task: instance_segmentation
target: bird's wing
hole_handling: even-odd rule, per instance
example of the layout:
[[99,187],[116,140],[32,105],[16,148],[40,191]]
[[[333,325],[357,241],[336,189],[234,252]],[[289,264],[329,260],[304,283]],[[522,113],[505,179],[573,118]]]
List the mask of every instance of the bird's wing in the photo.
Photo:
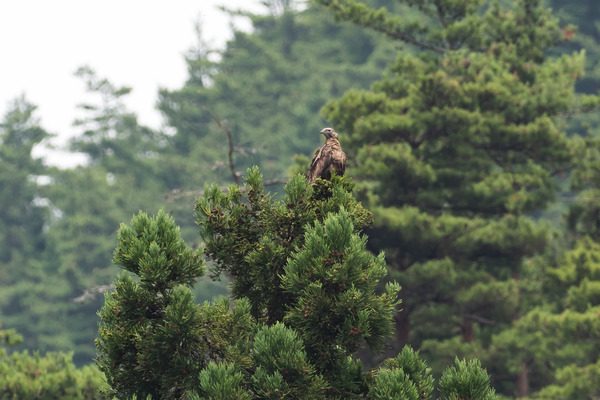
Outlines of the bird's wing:
[[332,157],[335,161],[336,167],[336,174],[339,176],[343,176],[345,172],[346,164],[346,155],[340,147],[332,156]]
[[311,163],[309,170],[307,174],[307,180],[313,184],[321,175],[331,164],[331,160],[332,150],[330,146],[326,143],[317,150]]

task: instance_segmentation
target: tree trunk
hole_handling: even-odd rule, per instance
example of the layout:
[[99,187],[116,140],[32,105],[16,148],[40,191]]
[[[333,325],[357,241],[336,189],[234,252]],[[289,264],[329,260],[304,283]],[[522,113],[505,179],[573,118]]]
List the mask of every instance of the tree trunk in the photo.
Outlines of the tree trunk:
[[397,344],[399,348],[403,348],[408,343],[410,338],[410,334],[409,313],[407,309],[404,309],[398,313],[395,318],[396,324],[396,338]]
[[517,398],[528,397],[529,391],[528,373],[528,369],[525,363],[522,363],[522,370],[518,373],[517,378],[516,387],[517,385]]
[[461,327],[461,334],[464,342],[473,342],[474,338],[473,321],[467,317],[463,317],[463,321]]
[[[528,397],[529,392],[528,371],[527,365],[524,363],[522,363],[521,371],[517,375],[516,385],[517,393],[517,398]],[[513,275],[513,279],[518,282],[519,278],[519,272],[514,270]],[[518,297],[517,301],[519,301],[520,296],[520,292],[517,292]],[[519,317],[517,314],[513,322],[519,319]]]

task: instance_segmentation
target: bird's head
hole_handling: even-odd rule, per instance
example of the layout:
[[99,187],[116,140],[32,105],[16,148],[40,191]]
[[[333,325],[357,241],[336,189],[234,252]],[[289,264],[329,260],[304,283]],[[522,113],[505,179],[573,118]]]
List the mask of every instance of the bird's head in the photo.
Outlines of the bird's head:
[[321,134],[323,134],[327,139],[331,138],[338,139],[338,135],[333,128],[327,127],[323,129],[322,129],[320,133]]

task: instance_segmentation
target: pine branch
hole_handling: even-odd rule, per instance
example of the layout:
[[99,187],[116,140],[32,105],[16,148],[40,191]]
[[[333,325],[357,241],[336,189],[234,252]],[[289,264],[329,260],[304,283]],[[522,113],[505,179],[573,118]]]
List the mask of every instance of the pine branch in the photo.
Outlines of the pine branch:
[[358,25],[366,27],[385,34],[392,38],[420,48],[426,50],[430,50],[440,54],[445,54],[449,50],[434,44],[418,40],[413,33],[418,29],[414,26],[403,29],[400,22],[399,18],[390,18],[385,15],[387,12],[384,7],[376,11],[368,9],[364,4],[358,3],[348,3],[346,7],[341,6],[337,1],[327,0],[319,0],[319,3],[334,11],[336,16],[341,19],[352,22]]

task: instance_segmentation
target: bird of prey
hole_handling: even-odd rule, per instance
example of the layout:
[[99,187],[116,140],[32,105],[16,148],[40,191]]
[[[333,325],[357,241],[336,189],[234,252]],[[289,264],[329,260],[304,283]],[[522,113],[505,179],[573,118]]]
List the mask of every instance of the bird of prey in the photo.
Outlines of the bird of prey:
[[326,137],[326,141],[316,152],[310,166],[307,176],[307,181],[312,184],[314,184],[318,178],[329,180],[331,179],[332,171],[335,171],[336,175],[341,176],[345,173],[346,156],[342,149],[338,139],[338,135],[333,128],[328,127],[321,130],[320,134],[322,134]]

